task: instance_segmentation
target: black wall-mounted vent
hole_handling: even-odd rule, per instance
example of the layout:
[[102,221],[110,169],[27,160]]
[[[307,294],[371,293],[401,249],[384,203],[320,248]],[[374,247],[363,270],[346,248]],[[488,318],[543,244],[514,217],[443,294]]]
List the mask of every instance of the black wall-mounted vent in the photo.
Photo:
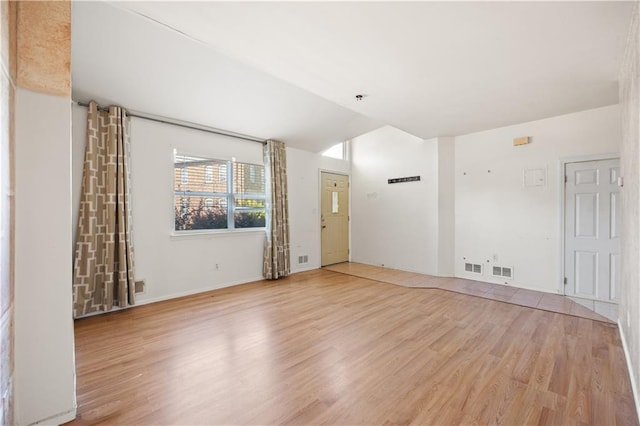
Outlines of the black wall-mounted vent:
[[422,177],[418,176],[409,176],[411,177],[406,177],[394,178],[388,179],[388,184],[400,183],[411,182],[420,181]]

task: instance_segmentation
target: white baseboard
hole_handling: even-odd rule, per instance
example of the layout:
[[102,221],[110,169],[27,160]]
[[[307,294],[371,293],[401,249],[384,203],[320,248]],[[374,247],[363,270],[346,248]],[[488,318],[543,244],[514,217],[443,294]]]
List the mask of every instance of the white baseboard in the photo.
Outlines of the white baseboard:
[[139,306],[173,299],[192,295],[206,292],[238,285],[264,280],[264,277],[260,276],[258,277],[222,283],[186,291],[173,293],[167,295],[136,301],[136,304],[129,307]]
[[77,414],[76,408],[72,408],[74,409],[68,411],[64,413],[57,414],[42,420],[32,423],[32,425],[60,425],[66,423],[75,419]]
[[298,268],[294,270],[292,268],[291,273],[292,274],[293,274],[301,272],[305,272],[318,269],[321,267],[316,265],[315,265],[311,265],[306,267],[300,268]]
[[630,354],[628,346],[622,326],[619,319],[618,322],[618,328],[622,343],[629,375],[636,409],[636,414],[640,419],[640,396],[639,391],[638,384],[635,379],[635,373],[631,361]]
[[[262,276],[252,278],[233,281],[200,288],[193,290],[184,291],[158,297],[141,300],[136,302],[136,304],[126,308],[154,303],[177,298],[183,297],[206,292],[243,284],[251,283],[265,280],[266,279]],[[291,274],[319,269],[319,267],[313,265],[307,268],[293,270],[289,273]]]
[[[252,278],[227,282],[185,291],[173,293],[166,295],[140,300],[136,300],[136,304],[124,307],[114,307],[109,311],[99,311],[90,313],[76,318],[76,319],[85,318],[92,316],[133,308],[139,306],[160,302],[177,298],[188,296],[238,285],[261,281],[265,278],[260,276]],[[302,269],[292,270],[291,274],[319,269],[319,266],[312,266]]]
[[356,263],[383,268],[390,269],[420,274],[433,276],[447,278],[453,278],[453,275],[436,275],[423,271],[410,268],[402,268],[392,265],[388,265],[382,266],[381,264],[373,263],[366,261],[353,259],[349,262]]

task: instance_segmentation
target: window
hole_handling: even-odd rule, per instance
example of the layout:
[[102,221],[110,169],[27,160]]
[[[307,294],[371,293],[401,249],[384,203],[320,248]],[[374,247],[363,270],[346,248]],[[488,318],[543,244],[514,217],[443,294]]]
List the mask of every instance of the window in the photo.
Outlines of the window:
[[348,154],[348,141],[342,142],[337,144],[322,152],[323,156],[334,158],[342,160],[348,160],[347,152]]
[[[174,163],[175,231],[218,229],[258,228],[265,226],[266,207],[265,194],[265,180],[264,165],[253,164],[185,155],[176,153]],[[184,176],[188,176],[186,182]]]

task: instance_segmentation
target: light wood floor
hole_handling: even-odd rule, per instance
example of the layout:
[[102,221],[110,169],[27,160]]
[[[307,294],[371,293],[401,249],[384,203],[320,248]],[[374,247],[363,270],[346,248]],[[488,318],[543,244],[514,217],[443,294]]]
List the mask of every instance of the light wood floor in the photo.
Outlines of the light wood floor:
[[260,282],[144,306],[76,321],[78,419],[71,424],[398,424],[553,424],[638,425],[623,353],[616,325],[435,289],[411,289],[325,270],[314,270],[273,282]]
[[351,262],[346,262],[324,267],[325,269],[382,282],[416,288],[437,288],[489,299],[507,302],[527,307],[531,307],[610,323],[615,323],[607,318],[579,304],[564,296],[503,285],[457,278],[439,277],[364,264]]

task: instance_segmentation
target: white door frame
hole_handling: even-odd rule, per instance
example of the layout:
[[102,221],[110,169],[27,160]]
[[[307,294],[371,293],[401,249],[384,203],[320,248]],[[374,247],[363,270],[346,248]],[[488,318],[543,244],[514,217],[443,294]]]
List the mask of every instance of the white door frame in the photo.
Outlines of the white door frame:
[[319,241],[319,252],[320,256],[319,261],[320,267],[322,267],[322,172],[346,176],[348,179],[348,203],[349,207],[348,230],[348,261],[351,262],[351,246],[352,242],[351,237],[351,223],[350,216],[352,215],[351,194],[351,174],[348,172],[332,170],[333,169],[318,168],[318,203],[317,222],[320,236]]
[[558,181],[560,189],[559,193],[560,209],[560,217],[559,260],[559,271],[557,292],[562,295],[566,295],[564,282],[565,274],[565,214],[566,188],[565,183],[566,165],[570,163],[575,163],[592,161],[616,159],[620,159],[620,153],[607,153],[605,154],[599,154],[571,157],[563,157],[558,160]]

